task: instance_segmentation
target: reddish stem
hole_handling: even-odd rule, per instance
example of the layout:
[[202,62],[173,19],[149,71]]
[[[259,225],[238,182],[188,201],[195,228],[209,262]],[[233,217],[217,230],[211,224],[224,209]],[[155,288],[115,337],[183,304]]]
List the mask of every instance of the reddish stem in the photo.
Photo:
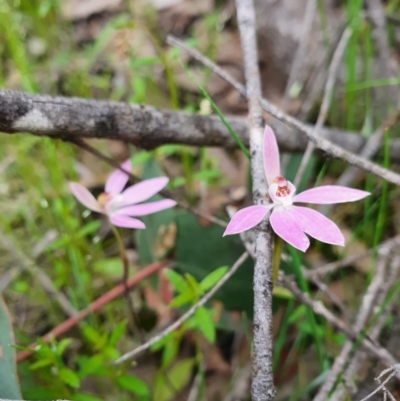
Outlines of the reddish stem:
[[[119,296],[124,293],[124,284],[119,284],[109,291],[91,303],[89,306],[82,310],[74,316],[66,320],[42,337],[42,341],[49,342],[51,338],[55,338],[63,334],[72,328],[81,320],[91,313],[96,311]],[[126,283],[128,288],[130,288],[147,277],[155,273],[166,265],[166,261],[162,262],[155,262],[142,269],[132,277],[128,279]],[[38,345],[34,343],[29,346],[29,350],[20,351],[17,355],[17,362],[20,362],[31,356],[33,349]]]

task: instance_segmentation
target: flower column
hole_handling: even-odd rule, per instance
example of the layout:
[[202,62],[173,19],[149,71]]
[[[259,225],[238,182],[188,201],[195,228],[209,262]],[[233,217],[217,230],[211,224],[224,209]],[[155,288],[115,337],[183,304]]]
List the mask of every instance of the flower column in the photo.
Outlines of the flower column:
[[[255,228],[255,241],[254,302],[253,341],[252,381],[251,391],[253,401],[268,401],[274,399],[275,391],[273,383],[272,360],[272,232],[269,223],[265,220]],[[249,126],[251,161],[251,165],[253,185],[253,196],[255,205],[264,205],[267,189],[263,167],[263,123],[261,101],[261,85],[258,67],[258,59],[256,47],[254,6],[252,0],[236,0],[237,18],[241,37],[249,112],[248,118]]]

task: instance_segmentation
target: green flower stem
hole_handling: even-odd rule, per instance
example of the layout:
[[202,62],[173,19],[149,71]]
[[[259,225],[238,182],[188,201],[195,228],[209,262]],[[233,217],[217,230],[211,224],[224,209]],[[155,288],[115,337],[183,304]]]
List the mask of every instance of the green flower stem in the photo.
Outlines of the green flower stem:
[[123,267],[123,278],[122,280],[124,288],[124,295],[126,300],[128,311],[128,320],[130,328],[134,335],[137,331],[141,344],[145,340],[142,332],[140,328],[140,323],[138,318],[133,307],[132,301],[130,297],[130,291],[128,286],[129,268],[129,262],[126,254],[126,250],[123,241],[122,237],[117,227],[112,225],[112,229],[118,244],[119,252]]
[[273,282],[274,286],[277,281],[279,270],[281,256],[282,250],[283,242],[281,238],[275,234],[274,235],[274,247],[273,251],[272,270],[272,274]]

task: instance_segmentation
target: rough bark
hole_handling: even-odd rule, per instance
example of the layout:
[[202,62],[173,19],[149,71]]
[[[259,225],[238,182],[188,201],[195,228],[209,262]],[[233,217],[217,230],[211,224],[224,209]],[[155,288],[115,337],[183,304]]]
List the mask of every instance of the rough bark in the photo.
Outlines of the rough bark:
[[[160,110],[150,106],[129,104],[121,102],[112,102],[32,94],[6,90],[0,90],[0,131],[7,133],[26,132],[36,135],[41,135],[63,139],[86,138],[97,138],[122,140],[136,145],[142,148],[151,148],[168,143],[182,144],[198,146],[237,147],[219,117],[214,115],[206,116],[166,110]],[[276,132],[280,149],[290,152],[301,152],[307,147],[307,139],[294,129],[272,118],[268,122]],[[353,132],[348,132],[332,129],[323,129],[319,135],[352,152],[357,152],[365,143],[364,138]],[[227,116],[227,120],[244,143],[249,145],[246,119],[241,117]],[[394,140],[390,146],[392,160],[400,160],[400,140]]]

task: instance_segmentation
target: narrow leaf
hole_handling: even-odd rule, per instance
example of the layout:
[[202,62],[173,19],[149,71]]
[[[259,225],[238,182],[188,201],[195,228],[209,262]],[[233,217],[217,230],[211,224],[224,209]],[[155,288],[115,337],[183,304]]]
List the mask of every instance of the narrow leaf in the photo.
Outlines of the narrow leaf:
[[197,326],[198,328],[204,335],[209,342],[214,343],[215,339],[215,327],[211,317],[210,311],[203,307],[199,307],[196,311],[195,313],[195,317],[197,322]]
[[173,270],[169,269],[164,269],[164,273],[166,277],[170,282],[174,288],[177,292],[182,293],[189,291],[190,291],[190,288],[184,277],[179,274]]
[[202,292],[205,292],[212,288],[220,279],[224,276],[228,269],[228,266],[223,266],[218,268],[209,274],[200,282],[200,286],[199,287]]
[[147,385],[142,380],[135,376],[128,375],[125,375],[118,377],[118,383],[120,387],[125,389],[132,393],[139,395],[144,396],[149,394],[149,390]]

